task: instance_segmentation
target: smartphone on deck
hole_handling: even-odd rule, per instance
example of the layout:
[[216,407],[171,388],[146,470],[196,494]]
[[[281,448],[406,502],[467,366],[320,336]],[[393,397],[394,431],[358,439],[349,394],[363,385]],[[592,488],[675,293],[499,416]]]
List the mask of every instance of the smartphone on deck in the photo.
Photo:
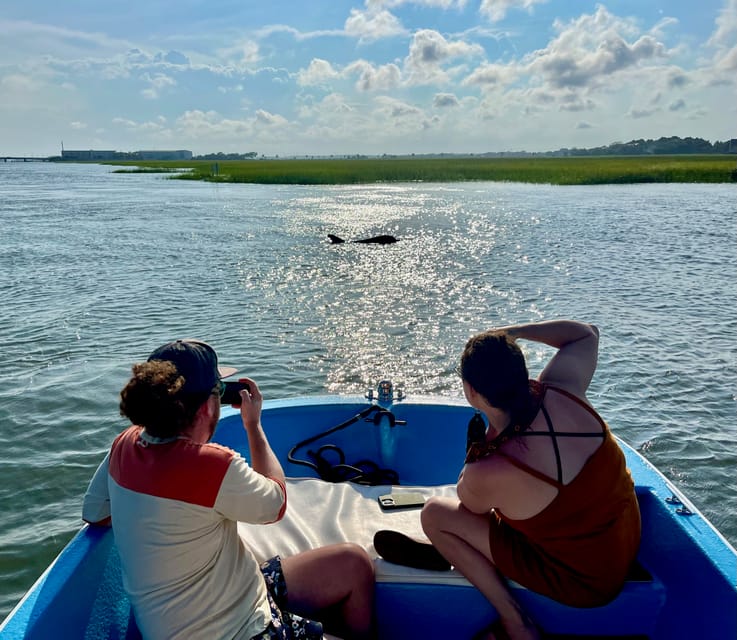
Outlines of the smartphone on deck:
[[379,506],[384,510],[408,509],[413,508],[420,508],[424,505],[425,501],[424,495],[418,492],[393,492],[393,493],[381,495],[378,498]]
[[230,405],[241,406],[241,401],[240,390],[245,389],[251,392],[248,383],[239,381],[224,381],[225,387],[225,391],[221,398],[221,405]]

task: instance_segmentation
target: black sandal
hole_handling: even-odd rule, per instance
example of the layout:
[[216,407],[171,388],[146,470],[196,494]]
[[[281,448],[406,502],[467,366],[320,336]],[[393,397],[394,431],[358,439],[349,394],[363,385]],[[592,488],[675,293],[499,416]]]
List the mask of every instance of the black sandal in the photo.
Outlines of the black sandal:
[[388,530],[380,530],[375,533],[373,543],[378,554],[385,560],[394,564],[420,569],[436,571],[447,571],[451,569],[451,565],[432,544],[417,541],[401,533]]

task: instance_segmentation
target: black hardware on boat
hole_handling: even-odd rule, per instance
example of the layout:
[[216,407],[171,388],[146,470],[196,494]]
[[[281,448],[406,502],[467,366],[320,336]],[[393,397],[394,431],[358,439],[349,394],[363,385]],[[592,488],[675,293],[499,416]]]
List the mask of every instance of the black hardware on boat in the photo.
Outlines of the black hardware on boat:
[[366,393],[366,397],[369,401],[378,400],[378,402],[384,404],[403,400],[405,396],[404,392],[401,388],[397,388],[395,397],[394,390],[394,386],[391,380],[381,380],[378,384],[376,394],[372,388],[368,389]]
[[[287,454],[287,458],[291,463],[308,467],[314,470],[321,479],[334,483],[348,481],[354,482],[365,485],[396,485],[400,484],[397,472],[391,469],[382,468],[376,463],[370,460],[362,460],[349,465],[345,461],[345,454],[340,448],[332,444],[324,444],[315,451],[309,449],[307,453],[313,461],[295,459],[294,455],[297,450],[331,434],[343,429],[363,419],[378,425],[383,418],[388,418],[391,428],[397,424],[406,424],[406,421],[397,420],[393,413],[377,405],[371,405],[351,418],[330,429],[297,443]],[[337,455],[337,462],[332,462],[325,457],[325,452],[332,452]],[[373,417],[368,417],[373,413]]]
[[366,418],[365,421],[372,422],[376,425],[380,423],[383,418],[387,418],[391,428],[397,425],[406,425],[406,421],[402,420],[398,420],[391,411],[384,409],[379,409],[374,415],[372,419]]
[[689,516],[694,514],[674,493],[672,496],[665,499],[666,503],[679,507],[674,510],[678,515]]

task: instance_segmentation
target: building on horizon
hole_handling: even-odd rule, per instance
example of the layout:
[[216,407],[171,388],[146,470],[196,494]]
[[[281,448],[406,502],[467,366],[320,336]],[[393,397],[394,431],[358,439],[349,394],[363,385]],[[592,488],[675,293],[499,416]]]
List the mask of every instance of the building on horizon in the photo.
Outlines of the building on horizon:
[[145,150],[130,152],[121,152],[110,150],[69,150],[62,148],[61,155],[62,160],[90,161],[99,160],[107,161],[108,160],[191,160],[193,156],[192,152],[188,150]]

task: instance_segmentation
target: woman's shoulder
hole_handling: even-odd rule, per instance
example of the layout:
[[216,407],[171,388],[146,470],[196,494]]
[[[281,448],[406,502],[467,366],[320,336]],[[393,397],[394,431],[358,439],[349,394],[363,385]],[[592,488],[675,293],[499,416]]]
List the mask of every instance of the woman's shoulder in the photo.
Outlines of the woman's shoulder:
[[500,456],[490,456],[472,463],[467,463],[464,467],[458,482],[457,488],[459,497],[465,506],[471,510],[478,513],[490,510],[499,504],[508,488],[508,467]]

